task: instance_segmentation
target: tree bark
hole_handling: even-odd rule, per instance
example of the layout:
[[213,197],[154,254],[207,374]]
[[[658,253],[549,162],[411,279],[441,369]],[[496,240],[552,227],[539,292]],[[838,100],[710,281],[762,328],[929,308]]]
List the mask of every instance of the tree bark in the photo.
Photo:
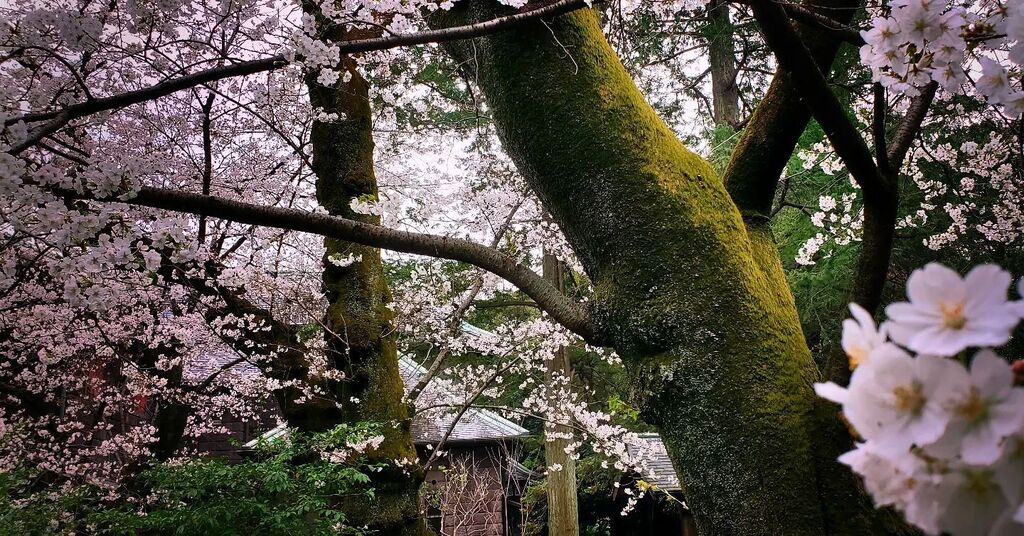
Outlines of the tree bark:
[[[370,422],[379,424],[384,440],[380,447],[366,454],[366,463],[385,463],[385,470],[370,473],[374,497],[343,500],[340,505],[349,525],[369,528],[372,533],[382,535],[426,535],[425,524],[419,508],[418,493],[423,477],[411,436],[411,409],[403,402],[404,386],[399,372],[393,313],[388,307],[391,296],[383,271],[379,249],[327,237],[322,283],[329,305],[324,318],[328,360],[346,375],[342,381],[330,383],[331,398],[340,405],[340,414],[328,413],[322,420],[310,419],[311,427],[325,429],[340,423]],[[339,114],[342,119],[330,122],[314,121],[311,133],[317,200],[330,214],[370,223],[379,223],[379,217],[355,213],[350,206],[352,200],[378,194],[373,165],[373,146],[368,85],[355,68],[354,60],[344,58],[345,69],[352,78],[333,87],[321,86],[310,76],[308,82],[311,104],[328,112]],[[333,261],[351,258],[356,260],[347,266]]]
[[[921,93],[913,99],[898,127],[891,143],[885,141],[885,121],[878,119],[877,115],[886,112],[884,105],[880,108],[876,105],[876,121],[875,145],[877,158],[887,165],[881,166],[888,185],[886,195],[876,199],[864,197],[864,218],[861,248],[855,267],[849,300],[858,304],[874,316],[881,304],[883,293],[888,277],[900,202],[899,173],[911,144],[919,132],[938,87],[937,83],[931,82],[921,89]],[[824,378],[842,385],[848,384],[851,372],[846,354],[838,344],[826,353],[827,359],[821,368]],[[884,93],[879,97],[884,104]]]
[[737,69],[733,39],[734,33],[734,26],[730,16],[730,6],[725,0],[711,0],[706,8],[708,21],[705,30],[708,41],[710,70],[711,68],[713,118],[716,126],[726,125],[736,130],[740,124],[739,93],[737,82]]
[[[545,425],[545,463],[548,468],[547,478],[548,534],[552,536],[579,536],[579,529],[576,471],[576,462],[565,450],[571,442],[572,432],[571,427],[547,421]],[[563,346],[557,350],[551,360],[546,361],[545,378],[550,391],[563,379],[567,384],[572,372],[566,350]],[[560,291],[564,291],[564,275],[563,266],[557,258],[545,253],[543,260],[543,275],[557,287]],[[549,404],[558,404],[553,395],[549,396]],[[560,470],[550,470],[553,466],[560,467]]]
[[[800,329],[795,307],[769,236],[748,236],[741,214],[710,166],[682,145],[646,103],[602,35],[595,11],[585,9],[543,24],[531,24],[510,32],[447,48],[471,69],[488,101],[505,148],[566,235],[595,286],[594,315],[601,330],[608,335],[632,374],[645,375],[653,416],[661,430],[702,534],[873,534],[879,531],[852,477],[823,488],[818,478],[832,477],[819,467],[819,427],[811,384],[819,377]],[[480,0],[459,5],[454,12],[436,15],[433,23],[442,25],[486,19],[497,6]]]
[[[778,69],[766,94],[752,115],[724,173],[724,180],[731,196],[746,219],[754,223],[767,223],[779,179],[811,117],[811,113],[802,100],[799,88],[784,70]],[[797,23],[797,32],[824,73],[828,73],[842,43],[842,36],[819,26]],[[847,24],[862,4],[862,0],[807,0],[802,4],[816,12],[824,14],[841,24]]]

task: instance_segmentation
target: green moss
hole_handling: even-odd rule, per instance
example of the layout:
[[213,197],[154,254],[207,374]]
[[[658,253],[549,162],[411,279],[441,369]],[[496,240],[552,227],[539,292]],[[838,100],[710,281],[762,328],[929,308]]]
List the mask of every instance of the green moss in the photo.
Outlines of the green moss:
[[[385,439],[379,448],[367,454],[368,463],[387,463],[386,469],[371,474],[374,497],[372,501],[359,498],[341,500],[340,507],[353,525],[367,525],[376,535],[421,535],[425,530],[418,506],[418,492],[423,476],[420,469],[395,466],[395,460],[417,458],[412,440],[410,407],[403,402],[404,388],[399,370],[392,311],[388,308],[391,298],[378,249],[326,238],[322,283],[329,305],[324,317],[327,357],[346,376],[341,382],[330,382],[332,399],[340,404],[340,421],[350,423],[377,423]],[[311,103],[316,107],[341,115],[344,120],[327,123],[315,122],[311,134],[318,201],[329,213],[378,224],[376,217],[356,213],[349,207],[352,200],[377,195],[377,185],[372,162],[373,145],[367,83],[347,60],[352,80],[333,89],[309,81]],[[337,266],[330,258],[347,258],[351,255],[357,260],[348,266]]]
[[[595,285],[595,316],[633,372],[643,373],[663,436],[681,473],[701,534],[825,534],[824,504],[829,498],[819,496],[813,385],[817,373],[801,332],[793,301],[767,235],[749,237],[741,215],[710,165],[683,146],[644,100],[603,37],[595,11],[581,10],[542,25],[536,24],[450,48],[454,55],[476,70],[506,150],[562,228]],[[440,25],[484,20],[495,15],[494,4],[477,1],[433,21]],[[840,532],[866,534],[870,532],[856,519]]]

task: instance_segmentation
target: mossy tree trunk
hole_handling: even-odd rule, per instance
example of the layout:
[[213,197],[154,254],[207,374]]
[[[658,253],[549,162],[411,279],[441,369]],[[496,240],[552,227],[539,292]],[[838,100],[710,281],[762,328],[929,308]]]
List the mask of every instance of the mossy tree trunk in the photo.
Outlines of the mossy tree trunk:
[[[595,11],[582,10],[551,21],[448,47],[455,57],[470,68],[486,96],[504,146],[572,244],[595,287],[594,316],[635,375],[646,378],[651,418],[658,424],[683,483],[701,534],[777,535],[873,534],[882,532],[853,479],[822,465],[822,458],[838,470],[828,443],[822,444],[812,384],[818,377],[769,233],[748,233],[739,211],[710,165],[683,146],[644,100],[604,38]],[[475,0],[433,20],[438,25],[474,22],[496,15],[496,3]]]
[[[330,398],[340,403],[340,407],[322,408],[310,407],[304,425],[310,429],[325,429],[339,423],[369,422],[378,423],[385,438],[380,447],[364,456],[367,463],[383,462],[387,468],[370,474],[375,495],[370,501],[362,497],[340,504],[350,525],[368,528],[374,535],[419,535],[427,533],[419,508],[418,493],[422,478],[410,432],[411,410],[403,401],[404,389],[398,366],[393,313],[388,307],[391,296],[383,271],[379,249],[333,239],[325,239],[326,249],[322,282],[329,305],[324,320],[328,359],[346,375],[343,381],[329,383]],[[368,84],[356,70],[352,59],[344,59],[345,68],[352,78],[347,82],[339,81],[335,87],[324,87],[311,78],[308,82],[311,105],[342,117],[333,122],[314,122],[311,133],[317,200],[330,214],[376,224],[380,218],[354,212],[349,205],[354,199],[377,196],[377,186],[373,165],[373,146]],[[343,259],[355,262],[334,262]]]

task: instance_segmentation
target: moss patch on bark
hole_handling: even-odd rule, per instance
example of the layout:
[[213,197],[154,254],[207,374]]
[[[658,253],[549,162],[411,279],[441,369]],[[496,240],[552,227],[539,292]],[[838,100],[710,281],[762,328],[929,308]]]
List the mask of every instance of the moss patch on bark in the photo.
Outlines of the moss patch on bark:
[[[386,469],[370,473],[375,495],[371,501],[341,499],[340,506],[352,526],[366,526],[375,535],[421,535],[427,533],[419,507],[419,487],[424,476],[418,465],[396,465],[397,460],[416,461],[417,455],[411,438],[411,414],[409,406],[403,402],[404,387],[399,370],[393,313],[388,307],[391,297],[383,271],[379,249],[327,238],[322,285],[329,303],[324,319],[328,359],[345,374],[345,379],[330,384],[331,398],[340,403],[338,422],[380,422],[384,440],[380,447],[366,454],[366,463],[386,463]],[[354,63],[346,59],[346,66],[352,77],[349,82],[328,88],[309,80],[311,104],[327,111],[341,114],[344,119],[332,122],[314,122],[311,135],[318,202],[332,214],[371,223],[379,223],[378,218],[354,212],[350,206],[352,200],[378,194],[372,159],[373,145],[367,83],[354,68]],[[346,266],[331,260],[351,258],[355,261]]]

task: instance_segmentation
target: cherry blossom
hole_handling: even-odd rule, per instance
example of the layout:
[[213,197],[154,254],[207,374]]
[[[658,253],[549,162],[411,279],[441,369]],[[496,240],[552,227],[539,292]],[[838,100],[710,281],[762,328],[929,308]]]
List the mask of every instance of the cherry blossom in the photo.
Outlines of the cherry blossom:
[[[888,306],[888,318],[879,331],[867,330],[871,343],[878,343],[853,371],[848,389],[830,382],[814,385],[819,395],[842,405],[844,417],[863,441],[838,459],[859,475],[878,506],[892,506],[903,512],[908,521],[930,534],[973,535],[987,536],[1024,534],[1018,510],[1024,497],[1024,387],[1015,384],[1015,373],[1009,362],[984,345],[1004,343],[1020,319],[1005,299],[1011,276],[992,264],[975,267],[964,279],[944,266],[933,263],[911,274],[907,290],[911,302]],[[941,356],[925,353],[934,350],[936,345],[921,343],[923,335],[950,328],[943,319],[958,316],[955,323],[963,327],[970,318],[980,318],[981,325],[995,326],[1000,335],[976,335]],[[851,308],[859,321],[844,321],[844,340],[863,343],[870,318]],[[919,353],[915,356],[886,340],[887,336]],[[963,350],[981,347],[968,358]],[[949,349],[948,339],[941,349]],[[851,353],[852,362],[859,354]]]
[[849,359],[850,368],[853,369],[866,362],[872,351],[885,342],[886,338],[885,328],[878,328],[870,314],[859,305],[851,303],[849,308],[854,318],[845,320],[844,319],[841,344]]
[[894,506],[906,509],[919,483],[913,476],[921,470],[922,461],[912,457],[892,458],[878,451],[874,443],[859,443],[856,448],[839,457],[839,461],[861,476],[877,506]]
[[984,465],[992,464],[1000,457],[1003,439],[1011,435],[1024,426],[1024,389],[1013,387],[1014,374],[1005,360],[989,350],[981,350],[972,360],[970,371],[970,385],[951,402],[952,418],[944,438],[926,449],[927,453],[949,459],[953,457],[950,453],[959,453],[962,459],[969,464]]
[[988,103],[1001,107],[1003,112],[1012,117],[1021,116],[1024,99],[1018,72],[1024,55],[1023,26],[1024,12],[1018,2],[974,2],[963,4],[930,0],[901,0],[892,2],[889,13],[879,10],[866,31],[860,32],[866,43],[860,50],[862,63],[871,68],[874,80],[889,88],[908,95],[916,95],[920,87],[933,79],[946,91],[956,94],[972,77],[977,91]]
[[859,367],[853,373],[848,391],[842,399],[845,416],[865,439],[873,440],[879,448],[892,451],[907,450],[912,444],[927,445],[941,437],[950,418],[947,408],[952,395],[967,379],[962,367],[948,360],[930,356],[913,358],[893,345],[882,345],[871,353],[867,365]]
[[885,309],[890,320],[886,325],[891,339],[914,351],[939,355],[953,355],[970,346],[998,346],[1009,340],[1011,331],[1018,319],[1011,312],[1006,296],[1011,280],[1010,274],[995,266],[987,265],[976,267],[964,279],[948,268],[936,263],[932,263],[914,272],[908,280],[907,291],[910,301],[891,304]]

